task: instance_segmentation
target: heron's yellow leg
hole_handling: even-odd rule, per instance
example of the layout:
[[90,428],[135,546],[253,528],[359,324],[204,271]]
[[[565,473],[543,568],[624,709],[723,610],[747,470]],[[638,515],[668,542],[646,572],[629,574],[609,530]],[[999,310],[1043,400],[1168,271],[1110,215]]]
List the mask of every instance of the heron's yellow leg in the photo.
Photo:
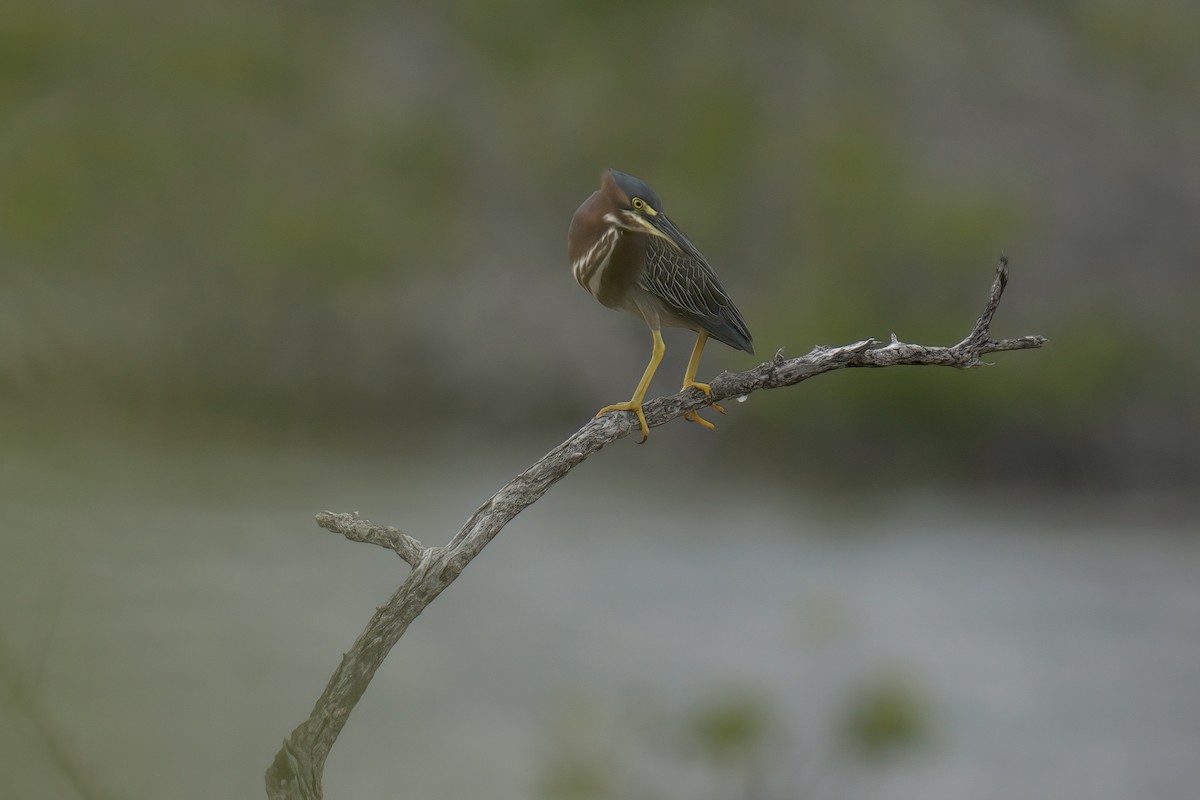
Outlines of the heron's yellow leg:
[[[698,336],[686,369],[683,381],[682,390],[686,390],[693,387],[700,389],[706,396],[711,397],[711,389],[709,385],[695,381],[695,376],[697,372],[704,347],[709,337],[707,333],[701,332]],[[710,429],[714,428],[713,424],[700,417],[696,411],[685,413],[684,418],[702,425]],[[711,403],[712,408],[721,413],[725,413],[723,408],[715,403]]]
[[658,367],[665,352],[665,345],[659,329],[652,329],[653,341],[652,356],[637,387],[633,396],[629,401],[606,406],[599,410],[596,415],[596,418],[610,411],[634,411],[638,419],[642,434],[641,443],[648,439],[648,428],[642,407],[642,402],[647,391],[652,378]]

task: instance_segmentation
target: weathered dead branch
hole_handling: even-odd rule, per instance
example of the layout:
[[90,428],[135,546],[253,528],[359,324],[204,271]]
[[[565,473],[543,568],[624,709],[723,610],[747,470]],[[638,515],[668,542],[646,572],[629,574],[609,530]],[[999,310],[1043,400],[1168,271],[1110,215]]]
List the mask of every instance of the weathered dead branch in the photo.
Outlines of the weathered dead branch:
[[[411,622],[447,587],[511,519],[534,502],[578,464],[607,445],[641,429],[633,413],[610,413],[592,420],[504,486],[475,512],[446,546],[427,547],[397,529],[372,523],[353,513],[320,512],[317,516],[318,525],[354,541],[371,543],[392,550],[413,567],[406,580],[376,613],[341,661],[308,718],[287,737],[266,774],[268,796],[274,800],[322,798],[322,775],[328,754],[374,674]],[[1007,260],[1002,258],[984,311],[969,334],[960,342],[947,348],[899,342],[894,335],[888,344],[869,339],[838,347],[817,347],[805,355],[786,359],[780,350],[773,358],[743,373],[723,373],[709,382],[714,400],[745,396],[757,391],[793,385],[820,374],[843,368],[877,368],[907,365],[929,365],[970,368],[982,365],[981,357],[993,352],[1040,348],[1047,340],[1039,335],[997,340],[990,337],[990,325],[1007,283]],[[655,427],[710,404],[698,388],[646,402],[644,410],[648,426]]]

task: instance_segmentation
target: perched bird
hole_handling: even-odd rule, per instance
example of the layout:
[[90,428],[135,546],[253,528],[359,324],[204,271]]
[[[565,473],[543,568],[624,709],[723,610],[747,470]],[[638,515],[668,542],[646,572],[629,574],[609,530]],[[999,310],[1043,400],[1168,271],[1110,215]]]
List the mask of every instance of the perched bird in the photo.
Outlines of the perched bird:
[[[649,436],[642,403],[651,380],[666,350],[660,331],[662,326],[690,328],[698,334],[683,380],[682,390],[694,387],[711,397],[710,386],[694,381],[702,352],[709,337],[752,354],[752,338],[743,318],[707,261],[685,234],[666,215],[654,190],[637,178],[610,168],[603,174],[600,187],[577,209],[568,231],[568,253],[575,279],[603,305],[641,317],[650,328],[654,342],[651,359],[630,401],[602,407],[596,416],[612,411],[633,411],[639,420],[643,443]],[[684,417],[711,429],[713,425],[692,411]]]

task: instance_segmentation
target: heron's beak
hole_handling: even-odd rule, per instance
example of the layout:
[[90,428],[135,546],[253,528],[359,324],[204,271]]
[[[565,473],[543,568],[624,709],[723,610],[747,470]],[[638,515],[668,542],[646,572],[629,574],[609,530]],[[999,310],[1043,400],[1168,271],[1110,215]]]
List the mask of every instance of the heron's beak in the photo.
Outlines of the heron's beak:
[[646,227],[648,233],[664,239],[669,242],[680,251],[697,258],[703,258],[696,247],[684,233],[662,212],[652,212],[649,218],[639,217],[639,221]]

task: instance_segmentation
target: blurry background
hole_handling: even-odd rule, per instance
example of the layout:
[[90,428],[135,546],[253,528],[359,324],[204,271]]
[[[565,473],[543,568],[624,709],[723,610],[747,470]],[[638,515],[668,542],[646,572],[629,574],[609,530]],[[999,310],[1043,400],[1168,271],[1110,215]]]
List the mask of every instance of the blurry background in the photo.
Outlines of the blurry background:
[[[376,680],[329,761],[330,796],[515,797],[1191,797],[1200,775],[1200,558],[1194,488],[1200,475],[1200,366],[1190,342],[1200,289],[1199,7],[1182,2],[902,3],[869,10],[838,3],[501,3],[95,4],[56,1],[0,5],[0,795],[18,797],[254,797],[279,740],[306,714],[341,653],[404,574],[385,554],[335,540],[310,522],[317,509],[352,510],[441,544],[492,491],[608,403],[627,398],[648,357],[643,323],[603,309],[573,282],[565,256],[566,224],[609,165],[643,177],[714,264],[751,325],[759,358],[872,336],[943,345],[960,340],[981,310],[999,253],[1009,254],[1013,275],[992,334],[1049,336],[1045,351],[997,355],[991,369],[848,371],[732,405],[713,433],[676,423],[600,454],[519,519],[410,632]],[[692,337],[672,332],[656,393],[675,391]],[[712,346],[700,376],[751,367],[757,359]],[[468,747],[470,766],[445,770]]]

